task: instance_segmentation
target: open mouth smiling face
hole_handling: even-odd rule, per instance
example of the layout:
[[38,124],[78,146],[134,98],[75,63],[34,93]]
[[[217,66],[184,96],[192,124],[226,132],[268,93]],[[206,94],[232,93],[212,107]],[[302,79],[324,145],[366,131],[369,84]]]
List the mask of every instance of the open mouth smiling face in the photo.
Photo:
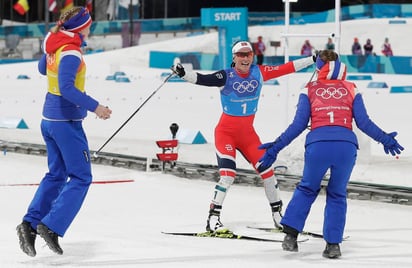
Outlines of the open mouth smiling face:
[[242,73],[247,72],[248,72],[251,64],[252,64],[253,60],[253,52],[251,51],[247,52],[239,52],[235,53],[235,66],[238,71]]
[[236,43],[235,43],[233,47],[232,48],[233,60],[234,66],[237,72],[239,73],[246,74],[249,72],[251,64],[252,64],[254,55],[252,46],[249,42],[245,41],[240,41]]

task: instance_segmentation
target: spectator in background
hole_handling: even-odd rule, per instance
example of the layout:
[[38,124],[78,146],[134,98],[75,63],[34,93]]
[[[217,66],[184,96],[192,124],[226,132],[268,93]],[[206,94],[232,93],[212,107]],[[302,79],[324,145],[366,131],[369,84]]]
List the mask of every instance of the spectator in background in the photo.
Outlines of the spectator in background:
[[333,42],[332,38],[329,37],[326,46],[325,44],[325,49],[328,50],[334,51],[335,49],[335,44]]
[[139,13],[140,1],[138,0],[109,0],[109,2],[107,8],[107,12],[108,20],[119,20],[130,19],[130,14],[129,5],[132,5],[132,9],[133,19],[139,19]]
[[104,21],[108,20],[108,16],[107,11],[109,3],[109,0],[94,0],[94,20],[97,21]]
[[362,55],[362,48],[360,43],[359,42],[358,37],[357,39],[355,36],[354,41],[352,45],[352,54],[355,55]]
[[385,38],[384,45],[383,43],[382,49],[382,53],[386,56],[393,56],[393,52],[388,38]]
[[373,51],[373,46],[371,42],[371,39],[368,38],[365,45],[363,46],[364,52],[365,55],[367,56],[371,55],[375,55]]
[[305,40],[305,41],[301,49],[301,55],[304,56],[309,56],[313,54],[312,51],[314,48],[311,44],[309,40]]
[[262,40],[262,36],[258,36],[258,41],[253,45],[255,46],[254,48],[256,56],[257,61],[257,65],[261,65],[263,64],[264,54],[266,48],[264,42]]

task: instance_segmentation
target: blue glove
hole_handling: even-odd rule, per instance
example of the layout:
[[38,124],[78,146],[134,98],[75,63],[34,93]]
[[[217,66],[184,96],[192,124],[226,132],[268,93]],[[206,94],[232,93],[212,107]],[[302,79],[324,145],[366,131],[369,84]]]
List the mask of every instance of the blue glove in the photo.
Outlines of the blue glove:
[[383,142],[384,148],[384,150],[386,154],[390,154],[389,153],[394,156],[397,154],[401,154],[401,150],[402,152],[404,149],[397,141],[395,138],[397,136],[397,132],[393,132],[388,134],[387,133],[387,138],[385,142],[384,144]]
[[272,166],[275,161],[276,161],[278,153],[282,148],[282,147],[278,139],[276,141],[268,143],[264,143],[257,148],[262,150],[264,149],[266,150],[265,154],[261,157],[256,165],[256,169],[260,172],[261,172]]
[[[324,62],[319,58],[319,54],[323,51],[319,50],[316,50],[312,56],[313,61],[317,64],[315,65],[318,65],[318,60],[322,61],[323,63],[322,67],[324,64]],[[318,69],[320,69],[319,67]]]

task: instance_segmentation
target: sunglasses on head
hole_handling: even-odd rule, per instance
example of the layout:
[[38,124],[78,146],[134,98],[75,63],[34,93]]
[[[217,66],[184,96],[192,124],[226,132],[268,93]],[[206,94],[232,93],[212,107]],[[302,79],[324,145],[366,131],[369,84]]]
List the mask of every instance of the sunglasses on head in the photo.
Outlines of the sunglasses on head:
[[249,52],[238,52],[234,54],[238,57],[248,57],[253,55],[253,52],[251,51]]

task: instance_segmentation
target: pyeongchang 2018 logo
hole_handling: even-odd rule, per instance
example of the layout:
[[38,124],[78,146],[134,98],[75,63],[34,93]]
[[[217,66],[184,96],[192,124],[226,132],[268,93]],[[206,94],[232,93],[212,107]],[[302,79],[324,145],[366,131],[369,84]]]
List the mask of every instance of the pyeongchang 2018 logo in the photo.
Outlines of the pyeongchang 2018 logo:
[[47,64],[49,65],[53,65],[55,63],[56,59],[56,55],[54,54],[47,54],[46,61],[47,59]]
[[235,91],[236,95],[240,96],[245,95],[249,96],[250,95],[254,95],[255,92],[259,85],[259,82],[256,80],[252,80],[248,81],[244,81],[238,82],[233,83],[233,90]]
[[334,99],[340,99],[345,96],[348,95],[348,90],[344,88],[338,88],[331,87],[327,88],[319,88],[315,91],[316,95],[321,97],[321,98],[326,100],[329,99],[333,98]]

